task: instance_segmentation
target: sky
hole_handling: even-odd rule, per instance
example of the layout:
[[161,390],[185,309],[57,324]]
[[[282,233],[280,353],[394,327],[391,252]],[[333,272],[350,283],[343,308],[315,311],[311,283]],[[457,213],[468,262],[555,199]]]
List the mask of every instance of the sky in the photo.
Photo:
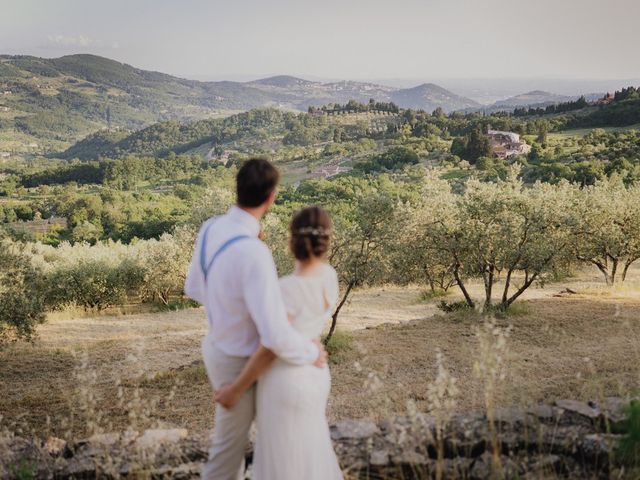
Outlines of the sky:
[[313,79],[379,79],[494,78],[630,79],[640,77],[639,43],[640,0],[225,0],[0,0],[0,53],[55,57],[76,53],[91,53],[115,59],[140,68],[160,71],[188,78],[246,80],[274,74],[288,74]]

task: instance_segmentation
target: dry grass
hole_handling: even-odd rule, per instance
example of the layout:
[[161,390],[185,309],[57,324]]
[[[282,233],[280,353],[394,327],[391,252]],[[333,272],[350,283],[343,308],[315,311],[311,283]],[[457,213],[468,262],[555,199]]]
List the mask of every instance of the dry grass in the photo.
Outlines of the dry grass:
[[[127,399],[139,392],[142,397],[155,400],[151,420],[167,425],[182,426],[200,432],[210,428],[214,409],[198,346],[206,328],[202,309],[175,312],[91,318],[52,319],[39,330],[40,338],[33,344],[17,344],[0,351],[0,414],[9,425],[21,426],[42,436],[51,433],[63,436],[84,434],[82,419],[75,418],[81,387],[75,379],[78,361],[73,352],[89,352],[89,369],[96,373],[92,390],[105,429],[125,429],[131,421],[118,399],[118,380]],[[419,287],[388,287],[357,292],[341,318],[346,340],[337,355],[340,361],[333,365],[333,390],[329,410],[330,419],[368,416],[381,417],[406,411],[408,401],[425,410],[427,404],[427,386],[436,376],[436,351],[441,350],[447,370],[456,380],[460,391],[456,407],[463,410],[483,407],[482,387],[473,374],[478,342],[473,330],[481,323],[476,314],[441,315],[434,306],[436,300],[421,302]],[[640,386],[640,296],[634,286],[602,290],[591,273],[580,278],[529,292],[518,315],[497,322],[512,325],[509,341],[508,378],[496,401],[499,405],[525,404],[565,397],[589,399],[630,392]],[[556,298],[551,296],[569,286],[579,294]]]
[[[640,386],[640,302],[623,304],[608,300],[555,298],[529,300],[529,313],[511,319],[512,329],[509,341],[508,390],[502,391],[498,399],[499,405],[524,404],[561,398],[593,399],[600,398],[602,392],[611,395],[625,394]],[[473,367],[477,354],[477,341],[473,332],[480,320],[475,316],[442,315],[412,321],[401,326],[383,325],[356,334],[350,363],[347,358],[333,369],[334,386],[331,407],[331,418],[386,415],[403,411],[407,402],[413,399],[424,410],[426,386],[435,375],[436,348],[440,348],[446,359],[447,368],[457,380],[461,394],[457,404],[462,410],[483,408],[482,389],[473,376]],[[375,396],[362,387],[372,371],[382,380]],[[360,371],[352,366],[357,360],[362,367]]]

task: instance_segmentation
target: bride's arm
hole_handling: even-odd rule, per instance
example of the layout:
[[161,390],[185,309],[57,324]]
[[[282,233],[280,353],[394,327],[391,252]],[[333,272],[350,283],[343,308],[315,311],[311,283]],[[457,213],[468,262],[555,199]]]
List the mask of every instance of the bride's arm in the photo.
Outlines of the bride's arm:
[[260,345],[247,362],[240,375],[236,378],[232,384],[225,385],[218,390],[214,396],[214,400],[219,403],[224,407],[228,409],[232,408],[237,402],[245,391],[251,387],[256,381],[271,365],[276,358],[275,354],[264,346]]
[[[250,388],[257,380],[271,365],[276,358],[275,353],[265,347],[260,345],[252,355],[239,375],[232,384],[222,386],[214,395],[214,400],[219,403],[225,408],[230,409],[236,404],[244,392]],[[325,365],[327,355],[319,339],[314,339],[313,341],[321,352],[319,357],[313,365],[319,368]]]

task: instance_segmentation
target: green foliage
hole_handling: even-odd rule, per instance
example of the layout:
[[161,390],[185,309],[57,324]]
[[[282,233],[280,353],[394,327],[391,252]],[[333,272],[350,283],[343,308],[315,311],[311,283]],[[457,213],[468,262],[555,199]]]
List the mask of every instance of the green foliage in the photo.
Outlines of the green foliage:
[[18,465],[14,465],[10,466],[9,470],[10,476],[18,480],[31,480],[36,478],[37,468],[27,462],[23,461]]
[[91,259],[87,258],[59,268],[53,271],[48,278],[49,289],[47,297],[49,305],[55,308],[71,304],[79,305],[87,310],[94,309],[99,311],[111,306],[122,304],[127,297],[128,287],[139,287],[143,278],[140,271],[133,265],[127,262],[123,262],[115,265],[108,261],[100,259]]
[[449,293],[441,289],[433,287],[435,288],[432,290],[424,290],[420,292],[419,299],[424,302],[428,302],[434,299],[446,296]]
[[323,342],[328,355],[329,361],[331,364],[338,365],[342,363],[347,359],[348,355],[353,348],[353,337],[348,332],[337,329],[329,340],[323,339]]
[[138,245],[139,263],[144,273],[143,281],[141,287],[142,300],[151,302],[158,301],[166,307],[170,305],[172,295],[180,294],[182,291],[190,258],[191,251],[190,246],[194,243],[195,235],[193,231],[181,230],[182,235],[178,236],[167,234],[162,235],[159,240],[153,239]]
[[464,138],[454,140],[451,147],[451,153],[460,157],[466,160],[471,164],[475,164],[480,157],[487,157],[491,155],[492,151],[489,139],[480,126],[476,126]]
[[[125,136],[120,133],[99,133],[91,135],[59,155],[63,158],[79,158],[85,160],[96,160],[101,157],[108,158],[117,158],[133,155],[139,156],[152,155],[167,156],[170,152],[181,154],[205,144],[222,144],[232,142],[250,136],[263,136],[268,132],[272,134],[291,134],[295,132],[306,131],[311,126],[306,119],[312,116],[304,114],[301,115],[302,122],[298,121],[293,114],[274,109],[256,109],[223,118],[202,120],[184,124],[174,121],[160,122]],[[310,135],[316,135],[315,130],[309,129]]]
[[362,161],[356,164],[355,168],[365,173],[369,173],[385,171],[391,171],[398,170],[410,165],[416,165],[419,161],[419,157],[412,149],[402,146],[398,146],[390,149],[383,153],[368,160]]
[[448,302],[442,299],[437,305],[438,309],[446,313],[462,312],[472,310],[472,308],[465,300]]
[[626,409],[627,419],[623,428],[625,435],[618,447],[617,456],[622,463],[634,467],[640,467],[640,401],[632,400]]
[[636,185],[627,188],[618,176],[608,180],[598,182],[594,185],[577,191],[574,200],[574,207],[580,222],[580,227],[584,234],[577,236],[572,244],[576,257],[597,267],[603,275],[607,284],[612,285],[620,278],[624,281],[630,266],[640,258],[640,203],[638,199],[640,192],[640,186]]
[[23,246],[3,240],[0,245],[0,342],[12,338],[29,339],[33,336],[36,326],[44,321],[44,278],[40,269],[34,265]]

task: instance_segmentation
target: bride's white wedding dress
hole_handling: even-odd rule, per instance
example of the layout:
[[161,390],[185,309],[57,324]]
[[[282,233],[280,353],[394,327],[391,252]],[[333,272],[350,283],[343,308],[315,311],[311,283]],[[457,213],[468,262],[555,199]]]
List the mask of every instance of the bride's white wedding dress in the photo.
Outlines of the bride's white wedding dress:
[[[296,366],[277,359],[267,372],[258,380],[257,393],[257,437],[253,465],[253,479],[258,480],[339,480],[343,478],[332,445],[326,415],[326,409],[331,381],[328,367],[318,368],[312,365]],[[328,265],[323,265],[322,274],[317,276],[305,276],[287,275],[280,280],[283,298],[294,327],[309,339],[319,337],[336,304],[338,293],[338,283],[335,270]]]

